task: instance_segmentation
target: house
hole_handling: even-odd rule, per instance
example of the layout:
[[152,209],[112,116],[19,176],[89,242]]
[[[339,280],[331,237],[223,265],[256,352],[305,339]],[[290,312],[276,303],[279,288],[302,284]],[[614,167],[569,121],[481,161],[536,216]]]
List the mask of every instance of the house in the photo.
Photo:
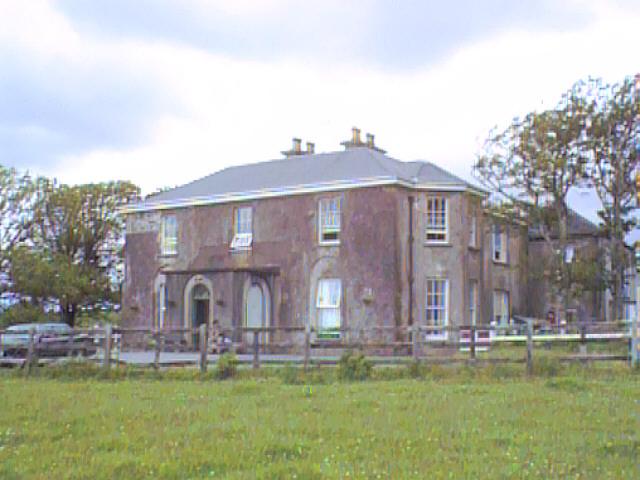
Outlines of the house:
[[[397,161],[376,145],[372,134],[362,140],[356,127],[340,151],[316,154],[312,143],[304,151],[298,138],[282,159],[228,168],[193,182],[156,194],[126,209],[125,280],[123,294],[123,322],[130,327],[191,328],[203,323],[229,328],[236,326],[315,327],[317,338],[329,341],[340,338],[342,329],[428,325],[508,323],[514,313],[523,312],[527,301],[524,294],[527,241],[526,230],[485,214],[481,204],[487,193],[428,161]],[[442,339],[447,332],[437,331],[430,335]],[[393,335],[380,328],[379,337]]]
[[[582,280],[581,290],[574,294],[568,305],[567,321],[614,321],[611,292],[603,283],[603,279],[599,272],[609,267],[607,260],[608,245],[610,241],[605,232],[596,225],[575,211],[570,209],[568,213],[568,241],[563,260],[575,270],[575,275],[587,276],[587,281]],[[529,247],[528,290],[531,301],[527,309],[532,316],[540,318],[555,318],[556,312],[562,310],[562,306],[556,305],[552,294],[553,290],[549,278],[547,260],[552,257],[552,249],[557,249],[558,234],[555,228],[551,230],[545,240],[540,227],[531,227],[529,231]],[[633,249],[628,250],[628,266],[624,282],[623,315],[625,320],[631,319],[635,313],[635,269],[633,263]]]

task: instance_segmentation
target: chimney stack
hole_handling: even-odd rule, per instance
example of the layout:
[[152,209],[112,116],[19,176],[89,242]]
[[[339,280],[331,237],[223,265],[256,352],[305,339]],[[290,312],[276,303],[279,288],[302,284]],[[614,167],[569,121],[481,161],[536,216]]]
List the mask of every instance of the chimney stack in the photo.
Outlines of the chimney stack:
[[355,127],[353,127],[352,130],[352,141],[353,145],[357,145],[361,144],[360,133],[361,132],[359,128]]
[[369,148],[374,148],[374,135],[370,133],[367,133],[366,136],[366,143]]
[[315,144],[311,142],[306,142],[306,153],[309,154],[314,154],[315,150]]
[[293,140],[292,152],[295,154],[300,154],[301,152],[301,139],[299,138],[295,138],[291,139]]

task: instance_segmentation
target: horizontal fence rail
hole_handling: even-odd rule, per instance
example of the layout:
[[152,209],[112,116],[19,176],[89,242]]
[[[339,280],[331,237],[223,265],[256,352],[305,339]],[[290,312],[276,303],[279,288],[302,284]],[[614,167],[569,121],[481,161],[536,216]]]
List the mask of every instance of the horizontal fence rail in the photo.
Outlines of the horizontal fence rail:
[[[228,352],[236,354],[238,361],[259,368],[263,364],[298,362],[306,368],[313,364],[335,364],[345,350],[360,350],[378,364],[400,364],[412,361],[437,364],[524,363],[529,374],[533,371],[534,350],[542,352],[560,346],[579,345],[579,352],[566,352],[553,358],[564,362],[629,361],[633,341],[640,332],[634,331],[630,322],[596,322],[549,326],[540,320],[529,319],[509,325],[472,325],[438,326],[428,325],[345,327],[328,331],[320,330],[308,325],[256,327],[210,327],[204,324],[196,328],[169,328],[161,329],[120,327],[107,324],[101,328],[75,329],[59,334],[31,330],[18,333],[6,330],[0,332],[0,365],[19,366],[30,371],[35,365],[60,362],[77,357],[102,364],[107,370],[114,362],[148,366],[158,369],[169,366],[194,365],[206,372],[209,362],[216,362],[220,355]],[[589,345],[629,345],[627,350],[589,352]],[[502,350],[511,355],[499,355]]]

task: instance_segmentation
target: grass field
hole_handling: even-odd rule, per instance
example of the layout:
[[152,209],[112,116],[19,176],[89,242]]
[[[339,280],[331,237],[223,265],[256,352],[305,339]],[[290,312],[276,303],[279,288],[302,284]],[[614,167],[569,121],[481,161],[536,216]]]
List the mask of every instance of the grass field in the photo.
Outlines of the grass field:
[[221,381],[179,378],[102,380],[94,378],[17,378],[15,374],[0,373],[0,478],[305,478],[640,478],[640,375],[621,368],[619,372],[566,372],[552,378],[524,379],[519,375],[448,374],[442,370],[418,380],[408,378],[351,383],[284,384],[277,376]]

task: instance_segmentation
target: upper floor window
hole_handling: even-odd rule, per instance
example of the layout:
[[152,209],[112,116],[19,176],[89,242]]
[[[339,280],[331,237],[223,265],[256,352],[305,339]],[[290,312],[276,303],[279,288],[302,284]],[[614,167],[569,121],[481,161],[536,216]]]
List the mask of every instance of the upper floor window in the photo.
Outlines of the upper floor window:
[[[426,325],[431,326],[439,326],[446,327],[448,324],[448,280],[440,278],[431,278],[427,279],[426,298]],[[427,332],[427,336],[433,338],[446,338],[446,330],[431,330]]]
[[231,249],[247,249],[251,248],[252,240],[252,207],[239,207],[234,210],[234,236],[231,245]]
[[440,197],[429,197],[427,200],[427,215],[426,238],[427,242],[434,243],[446,243],[448,239],[447,205],[447,199]]
[[341,201],[339,197],[333,197],[335,198],[321,199],[319,202],[319,242],[322,244],[338,244],[341,225]]
[[318,334],[320,338],[337,338],[340,336],[341,320],[341,308],[340,310],[342,292],[340,279],[320,279],[318,283],[317,292],[317,303],[316,303],[318,318],[317,324],[318,330]]
[[167,215],[162,217],[161,230],[161,251],[162,255],[173,255],[177,254],[178,232],[178,225],[176,215]]
[[470,228],[469,247],[474,248],[476,248],[478,244],[477,239],[477,217],[474,212],[473,214],[472,212],[470,219]]
[[510,323],[509,302],[509,294],[507,291],[495,290],[493,297],[493,309],[494,321],[496,325],[501,326],[505,326]]
[[507,263],[507,254],[508,250],[507,235],[506,227],[501,226],[496,224],[493,229],[493,260],[497,262],[503,263]]

